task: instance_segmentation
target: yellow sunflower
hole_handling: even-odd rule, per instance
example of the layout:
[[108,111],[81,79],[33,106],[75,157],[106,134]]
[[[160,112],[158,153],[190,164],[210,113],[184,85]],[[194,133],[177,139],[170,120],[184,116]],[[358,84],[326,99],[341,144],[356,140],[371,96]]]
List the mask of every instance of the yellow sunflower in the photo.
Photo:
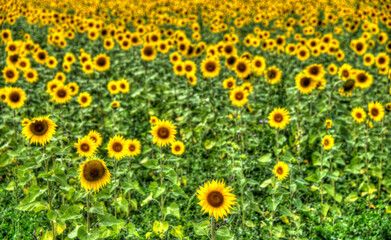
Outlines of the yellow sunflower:
[[26,96],[25,92],[20,88],[9,87],[7,90],[7,93],[5,101],[12,109],[21,108],[24,104],[25,100],[27,99]]
[[277,84],[281,79],[281,70],[274,66],[270,67],[269,67],[265,73],[265,76],[269,83],[272,84]]
[[110,67],[110,57],[109,57],[105,54],[100,54],[95,57],[94,58],[94,64],[93,62],[94,67],[97,71],[102,72],[108,70]]
[[16,83],[19,78],[19,74],[18,70],[15,67],[7,66],[3,69],[3,76],[4,78],[6,83]]
[[107,84],[107,88],[110,92],[110,94],[118,94],[120,91],[120,87],[119,89],[118,82],[116,81],[111,81]]
[[230,192],[234,189],[229,187],[225,187],[225,181],[217,181],[213,180],[212,182],[208,181],[209,182],[204,183],[204,187],[199,186],[199,191],[197,188],[197,197],[200,201],[198,204],[202,207],[201,211],[204,211],[203,214],[208,213],[210,218],[213,214],[213,217],[218,221],[220,217],[222,219],[229,214],[231,214],[230,209],[233,209],[233,205],[238,204],[234,201],[236,200],[236,196]]
[[326,72],[325,71],[323,65],[319,64],[313,64],[309,66],[305,69],[306,74],[312,77],[316,80],[322,79],[325,75]]
[[278,179],[279,180],[281,181],[287,178],[289,174],[289,168],[287,164],[285,162],[279,161],[274,167],[274,168],[273,172]]
[[378,122],[382,120],[385,114],[384,108],[381,103],[371,101],[368,105],[368,113],[369,115],[373,120]]
[[305,72],[300,72],[295,78],[296,86],[302,94],[307,94],[312,92],[317,86],[317,81],[310,76],[304,73]]
[[150,121],[149,122],[153,125],[157,124],[157,123],[159,119],[155,116],[151,116],[150,119]]
[[119,107],[120,105],[120,103],[119,102],[115,100],[116,101],[111,102],[111,104],[110,105],[112,109],[115,109]]
[[237,87],[230,91],[229,96],[231,101],[233,105],[240,107],[241,107],[248,102],[248,98],[249,94],[247,90],[245,90],[243,86],[239,86],[241,87]]
[[155,59],[157,54],[155,47],[152,45],[144,45],[142,49],[141,50],[141,56],[143,60],[147,61],[151,61]]
[[373,82],[373,78],[372,75],[363,70],[359,70],[354,74],[356,82],[356,86],[357,86],[364,89],[369,87],[371,86]]
[[185,150],[185,146],[183,142],[179,141],[176,141],[172,143],[171,150],[174,155],[181,155],[183,154]]
[[77,149],[77,154],[78,152],[79,156],[89,158],[93,157],[97,150],[97,146],[98,147],[94,141],[88,136],[86,136],[82,138],[78,138],[78,142],[76,143],[74,143],[74,145]]
[[332,120],[328,119],[327,119],[325,123],[326,128],[331,128],[333,123]]
[[275,108],[269,115],[268,117],[269,121],[269,125],[277,129],[284,129],[286,126],[290,121],[289,111],[283,108]]
[[79,87],[77,83],[75,82],[71,82],[66,85],[68,88],[71,96],[73,96],[77,94],[79,90]]
[[264,58],[260,56],[255,56],[253,60],[252,61],[252,65],[251,63],[252,71],[256,74],[254,75],[261,76],[264,71],[266,67],[266,62],[265,58]]
[[52,97],[51,101],[54,101],[59,104],[64,104],[68,102],[68,101],[72,99],[72,97],[70,93],[70,91],[68,87],[62,84],[60,84],[60,85],[56,87],[51,95]]
[[232,89],[236,87],[236,79],[232,78],[234,77],[230,77],[226,79],[225,79],[222,84],[224,89]]
[[107,183],[110,183],[110,178],[111,176],[109,171],[106,165],[103,160],[99,159],[92,159],[84,162],[80,165],[79,173],[80,171],[79,179],[81,183],[81,187],[85,189],[87,193],[88,191],[89,193],[93,188],[94,192],[99,192],[99,189],[105,187]]
[[234,65],[234,70],[237,76],[238,77],[243,79],[247,77],[251,72],[250,62],[248,59],[244,58],[241,58],[237,60],[235,66]]
[[100,133],[94,130],[91,130],[88,134],[87,136],[99,147],[100,146],[102,142],[102,138]]
[[129,82],[125,79],[119,79],[121,80],[117,81],[119,89],[122,93],[126,93],[129,92],[130,88],[130,86]]
[[28,83],[33,83],[37,81],[38,79],[38,72],[34,69],[28,69],[24,74],[23,76],[25,77],[26,81],[30,82]]
[[130,140],[130,139],[126,141],[126,146],[128,150],[128,155],[132,157],[139,155],[141,152],[141,144],[139,140],[135,139]]
[[89,106],[91,104],[92,100],[91,96],[90,94],[86,92],[83,92],[79,94],[78,98],[78,102],[80,105],[80,106],[84,108]]
[[31,139],[29,144],[38,143],[41,145],[45,145],[52,138],[55,133],[55,129],[57,126],[50,118],[49,120],[49,116],[45,116],[47,117],[38,117],[34,118],[23,128],[22,133],[25,137],[27,141],[28,140]]
[[30,120],[28,118],[24,118],[21,122],[22,126],[24,127],[30,123]]
[[219,58],[211,57],[203,60],[201,64],[201,70],[205,78],[212,78],[218,76],[220,72],[220,64],[218,60],[218,59]]
[[330,135],[326,135],[322,140],[322,144],[325,150],[330,150],[334,145],[334,138]]
[[128,150],[126,145],[126,141],[122,136],[116,135],[112,138],[110,138],[110,140],[106,149],[107,149],[110,157],[115,159],[120,160],[126,156],[127,154],[128,156]]
[[151,130],[150,132],[153,136],[153,143],[155,143],[160,147],[164,147],[167,145],[172,144],[175,140],[175,134],[177,133],[176,126],[173,125],[170,121],[166,120],[158,120],[157,124],[153,125]]
[[363,108],[359,107],[356,107],[352,110],[351,115],[353,117],[354,121],[356,121],[358,123],[363,123],[366,118],[366,113]]

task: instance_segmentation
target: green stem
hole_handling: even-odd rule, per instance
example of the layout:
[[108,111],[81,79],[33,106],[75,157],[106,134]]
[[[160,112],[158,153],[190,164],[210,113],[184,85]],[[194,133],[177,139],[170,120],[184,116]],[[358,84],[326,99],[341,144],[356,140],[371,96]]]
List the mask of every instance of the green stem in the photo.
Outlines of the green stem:
[[216,222],[214,217],[212,213],[211,222],[211,239],[214,240],[215,240],[215,232]]
[[321,183],[321,187],[320,185],[321,189],[320,191],[321,195],[321,204],[323,207],[323,179],[322,175],[323,165],[323,158],[324,148],[322,147],[320,159],[320,169]]
[[[163,185],[164,180],[163,173],[163,169],[164,165],[163,160],[162,148],[160,146],[160,187],[164,186]],[[162,192],[161,197],[161,210],[163,222],[165,220],[165,216],[163,212],[164,206],[164,196],[162,195],[164,195]]]
[[90,219],[89,206],[90,208],[89,204],[89,200],[90,192],[88,192],[87,195],[87,199],[86,203],[87,207],[86,205],[87,215],[87,233],[91,232],[90,231]]
[[[117,187],[115,187],[114,190],[114,198],[115,196],[114,203],[115,217],[117,217],[117,209],[115,205],[117,204],[115,204],[117,200]],[[115,159],[114,158],[115,163],[114,176],[114,181],[116,185],[117,183],[117,162],[119,162]]]

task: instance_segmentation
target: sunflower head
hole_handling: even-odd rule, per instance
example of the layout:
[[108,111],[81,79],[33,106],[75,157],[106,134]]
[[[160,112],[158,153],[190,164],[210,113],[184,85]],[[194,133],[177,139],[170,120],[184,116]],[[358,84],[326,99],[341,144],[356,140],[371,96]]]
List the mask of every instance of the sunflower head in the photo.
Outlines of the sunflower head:
[[331,119],[327,119],[325,123],[326,128],[331,128],[333,123],[332,124],[332,120]]
[[97,150],[97,146],[98,147],[94,141],[88,136],[86,136],[80,139],[81,138],[79,138],[77,143],[74,143],[74,145],[77,149],[77,153],[80,155],[78,156],[90,158],[93,157]]
[[99,147],[102,143],[102,138],[100,133],[94,130],[91,130],[88,134],[87,136]]
[[174,155],[178,155],[178,156],[183,154],[185,150],[185,144],[184,146],[183,142],[179,141],[175,141],[171,146],[171,150]]
[[164,147],[167,145],[172,144],[175,140],[175,134],[177,133],[176,126],[173,125],[170,121],[166,120],[158,120],[157,124],[153,125],[151,130],[150,132],[153,136],[153,143],[155,143],[160,147]]
[[25,92],[20,88],[17,88],[12,87],[8,88],[5,101],[12,109],[21,108],[24,104],[25,100],[27,99],[26,96]]
[[135,139],[130,140],[130,139],[126,141],[126,147],[128,150],[128,155],[132,157],[139,155],[141,152],[141,144],[139,140]]
[[150,124],[154,125],[157,124],[157,123],[159,119],[155,116],[151,116],[150,118],[150,122],[149,120]]
[[356,121],[358,123],[363,123],[366,118],[366,113],[363,108],[359,107],[356,107],[352,110],[351,115],[353,117],[354,121]]
[[119,107],[120,105],[121,104],[117,101],[113,101],[113,103],[112,101],[110,105],[112,109],[115,109]]
[[22,132],[26,139],[29,140],[30,138],[30,144],[37,143],[44,146],[45,144],[49,142],[52,137],[55,133],[55,129],[57,126],[48,116],[44,117],[37,117],[32,119],[28,124],[24,126]]
[[123,158],[127,155],[128,155],[128,148],[127,148],[125,139],[122,136],[116,135],[112,138],[111,137],[107,147],[108,152],[111,158],[115,158],[115,159],[119,160]]
[[81,187],[85,189],[89,193],[93,188],[94,192],[99,192],[99,189],[105,187],[107,183],[110,183],[110,178],[111,176],[109,171],[104,161],[100,159],[92,159],[86,161],[80,165],[79,172],[80,172],[79,179],[81,183]]
[[284,129],[286,126],[290,121],[289,111],[283,108],[275,108],[269,115],[268,117],[269,121],[269,125],[277,129]]
[[197,188],[197,197],[200,201],[198,204],[202,207],[201,211],[204,211],[203,214],[208,213],[210,217],[213,216],[218,222],[219,218],[224,219],[224,217],[231,213],[229,209],[233,209],[233,205],[238,204],[234,201],[236,200],[236,196],[230,192],[234,189],[229,187],[225,187],[225,181],[218,181],[214,180],[211,182],[209,181],[205,183],[203,187],[199,185],[199,191]]
[[278,179],[278,180],[282,181],[282,180],[286,179],[289,174],[289,168],[287,164],[283,162],[279,161],[274,167],[274,168],[273,172]]
[[373,102],[373,101],[368,104],[368,113],[369,115],[373,120],[378,122],[382,120],[385,114],[383,105],[379,102]]
[[238,87],[237,87],[230,91],[229,95],[231,100],[232,104],[236,106],[241,107],[248,102],[248,100],[249,92],[242,86]]
[[331,135],[328,135],[324,136],[324,137],[322,141],[323,148],[326,150],[330,150],[334,145],[334,139]]

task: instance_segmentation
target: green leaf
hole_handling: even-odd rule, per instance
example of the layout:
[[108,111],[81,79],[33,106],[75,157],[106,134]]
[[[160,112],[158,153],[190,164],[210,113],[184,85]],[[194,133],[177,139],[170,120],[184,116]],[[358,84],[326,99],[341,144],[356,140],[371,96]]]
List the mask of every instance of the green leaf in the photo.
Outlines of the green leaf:
[[179,207],[177,204],[178,203],[172,202],[168,208],[167,206],[167,215],[171,214],[172,215],[176,216],[179,220],[180,216],[180,212]]
[[359,198],[357,193],[355,192],[351,192],[345,199],[344,201],[347,202],[353,202],[357,200]]
[[170,233],[173,237],[177,237],[178,238],[183,239],[183,228],[180,224],[179,226],[173,227],[170,232]]
[[142,201],[141,206],[143,206],[150,202],[153,198],[152,197],[153,193],[151,192],[149,196],[147,198]]
[[219,228],[216,233],[216,239],[219,240],[230,240],[234,239],[234,235],[232,234],[230,234],[229,229],[225,226],[223,226]]
[[330,206],[328,204],[324,204],[321,209],[322,215],[323,217],[323,221],[325,219],[329,210]]
[[177,176],[176,172],[172,169],[167,173],[167,177],[175,186],[177,183]]
[[267,163],[271,162],[272,158],[272,155],[269,153],[262,156],[262,157],[258,159],[258,162],[263,163]]
[[152,169],[159,169],[160,167],[157,159],[150,159],[147,157],[143,159],[140,163],[142,165],[147,168]]
[[135,226],[130,221],[126,226],[127,230],[128,228],[129,234],[130,235],[127,235],[132,237],[133,235],[139,237],[140,237],[137,231]]
[[64,222],[68,220],[73,220],[82,218],[82,215],[80,213],[83,207],[78,205],[76,205],[68,207],[66,211],[58,218],[59,221]]
[[200,223],[193,223],[194,230],[196,234],[196,235],[207,236],[208,236],[209,228],[209,223],[210,225],[209,221],[204,221]]
[[311,175],[304,179],[307,181],[318,182],[320,181],[320,175],[319,177],[318,173],[315,173]]
[[100,220],[99,224],[102,226],[106,226],[108,227],[112,226],[117,225],[122,227],[124,224],[124,220],[122,219],[118,219],[111,215],[107,213],[108,214],[102,215],[104,216],[99,216],[99,220]]
[[97,204],[95,205],[88,210],[88,212],[100,215],[104,215],[105,214],[104,212],[104,208],[101,204]]
[[262,183],[260,186],[261,188],[265,188],[266,187],[272,183],[272,179],[270,179],[272,178],[268,179],[263,182]]

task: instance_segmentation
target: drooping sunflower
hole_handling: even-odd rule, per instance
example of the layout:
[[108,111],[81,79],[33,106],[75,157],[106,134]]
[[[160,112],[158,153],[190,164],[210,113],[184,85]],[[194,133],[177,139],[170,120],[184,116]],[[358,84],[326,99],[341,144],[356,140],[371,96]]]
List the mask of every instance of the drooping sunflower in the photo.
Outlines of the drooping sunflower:
[[158,120],[157,124],[153,125],[152,128],[150,132],[153,136],[153,143],[155,143],[160,147],[164,147],[167,145],[172,144],[175,140],[175,134],[177,133],[176,126],[175,126],[170,122],[172,121],[164,120]]
[[97,146],[98,147],[94,141],[88,136],[86,136],[82,138],[78,138],[78,142],[74,143],[74,145],[77,149],[77,154],[78,152],[79,156],[89,158],[93,157],[97,150]]
[[325,123],[326,128],[331,128],[333,123],[332,124],[332,120],[331,119],[327,119]]
[[93,188],[94,192],[99,192],[99,189],[105,187],[107,183],[110,183],[110,178],[111,176],[109,171],[104,161],[100,159],[92,159],[84,162],[83,163],[80,167],[79,171],[80,171],[79,179],[81,183],[81,187],[82,187],[89,193]]
[[373,102],[373,101],[368,104],[368,113],[369,115],[373,120],[378,122],[382,120],[385,114],[384,108],[380,102]]
[[295,78],[296,86],[302,94],[307,94],[312,92],[317,86],[317,81],[303,72],[300,72]]
[[126,146],[128,150],[128,155],[132,157],[139,155],[141,152],[141,145],[140,141],[136,139],[131,139],[133,140],[128,139],[126,142]]
[[93,62],[94,67],[97,71],[102,72],[108,70],[110,67],[110,57],[109,57],[105,54],[100,54],[95,57],[94,58],[94,64]]
[[126,156],[127,154],[128,156],[128,150],[126,145],[126,141],[123,137],[119,135],[115,135],[112,139],[111,137],[110,140],[106,149],[107,149],[110,157],[115,159],[120,160]]
[[249,91],[245,90],[243,86],[239,86],[241,87],[237,87],[230,91],[229,96],[231,101],[233,105],[240,107],[241,107],[248,102]]
[[334,138],[330,135],[326,135],[322,140],[322,144],[325,150],[330,150],[334,145]]
[[68,87],[62,84],[58,85],[51,94],[52,98],[51,101],[54,101],[59,104],[64,104],[68,102],[68,101],[72,99],[72,97],[70,93],[70,91]]
[[285,162],[279,161],[274,167],[274,168],[273,172],[278,179],[279,180],[281,181],[286,179],[288,177],[289,173],[289,168],[287,164]]
[[289,111],[288,111],[284,108],[274,108],[274,110],[270,113],[268,117],[269,121],[269,125],[277,129],[284,129],[286,126],[290,121]]
[[91,104],[92,100],[91,96],[90,94],[86,92],[83,92],[79,94],[78,99],[78,103],[79,103],[81,107],[87,107]]
[[150,118],[150,122],[149,120],[150,124],[154,125],[157,124],[157,123],[159,119],[155,116],[151,116]]
[[232,78],[234,77],[230,77],[226,79],[225,79],[222,84],[224,89],[232,89],[236,87],[236,79]]
[[7,66],[3,69],[3,76],[4,78],[6,83],[16,83],[19,78],[19,74],[18,70],[15,67]]
[[94,130],[91,130],[88,134],[87,136],[97,145],[98,148],[100,146],[102,142],[102,138],[100,133]]
[[201,70],[205,78],[212,78],[218,76],[220,72],[220,64],[218,60],[218,59],[219,58],[211,57],[203,60],[201,64]]
[[272,84],[277,84],[281,79],[281,70],[276,67],[277,66],[271,66],[273,67],[269,67],[265,73],[265,76],[269,83]]
[[237,60],[235,66],[234,65],[234,70],[237,76],[238,77],[243,79],[247,77],[251,72],[250,62],[248,59],[244,58],[241,58]]
[[356,121],[358,123],[363,123],[366,118],[366,113],[364,109],[360,107],[356,107],[352,110],[351,115],[353,117],[354,121]]
[[208,213],[210,218],[213,214],[213,217],[218,221],[220,217],[222,219],[229,214],[231,214],[230,209],[233,209],[233,205],[238,204],[234,201],[236,200],[236,196],[230,192],[234,189],[229,187],[225,187],[225,181],[219,181],[213,180],[212,182],[208,181],[209,182],[204,183],[204,187],[199,186],[199,191],[197,188],[197,198],[201,201],[197,204],[203,207],[202,208],[201,211],[204,211],[203,214]]
[[24,104],[25,100],[27,99],[26,96],[25,92],[20,88],[16,87],[17,88],[11,87],[10,86],[7,90],[6,100],[5,101],[12,109],[21,108]]
[[354,80],[349,80],[345,82],[342,88],[339,89],[339,92],[341,96],[345,96],[346,95],[351,97],[352,95],[352,91],[355,90],[356,86],[356,81]]
[[43,146],[50,141],[50,140],[55,133],[55,128],[58,126],[47,116],[45,117],[38,117],[34,118],[23,128],[22,133],[25,136],[26,140],[30,140],[30,144],[34,144],[38,143]]
[[363,70],[359,70],[353,75],[355,75],[356,85],[357,86],[364,89],[369,87],[371,86],[373,82],[373,78],[372,75]]
[[185,150],[185,146],[183,142],[179,141],[174,141],[176,142],[173,142],[171,146],[171,150],[174,155],[181,155],[183,154]]

